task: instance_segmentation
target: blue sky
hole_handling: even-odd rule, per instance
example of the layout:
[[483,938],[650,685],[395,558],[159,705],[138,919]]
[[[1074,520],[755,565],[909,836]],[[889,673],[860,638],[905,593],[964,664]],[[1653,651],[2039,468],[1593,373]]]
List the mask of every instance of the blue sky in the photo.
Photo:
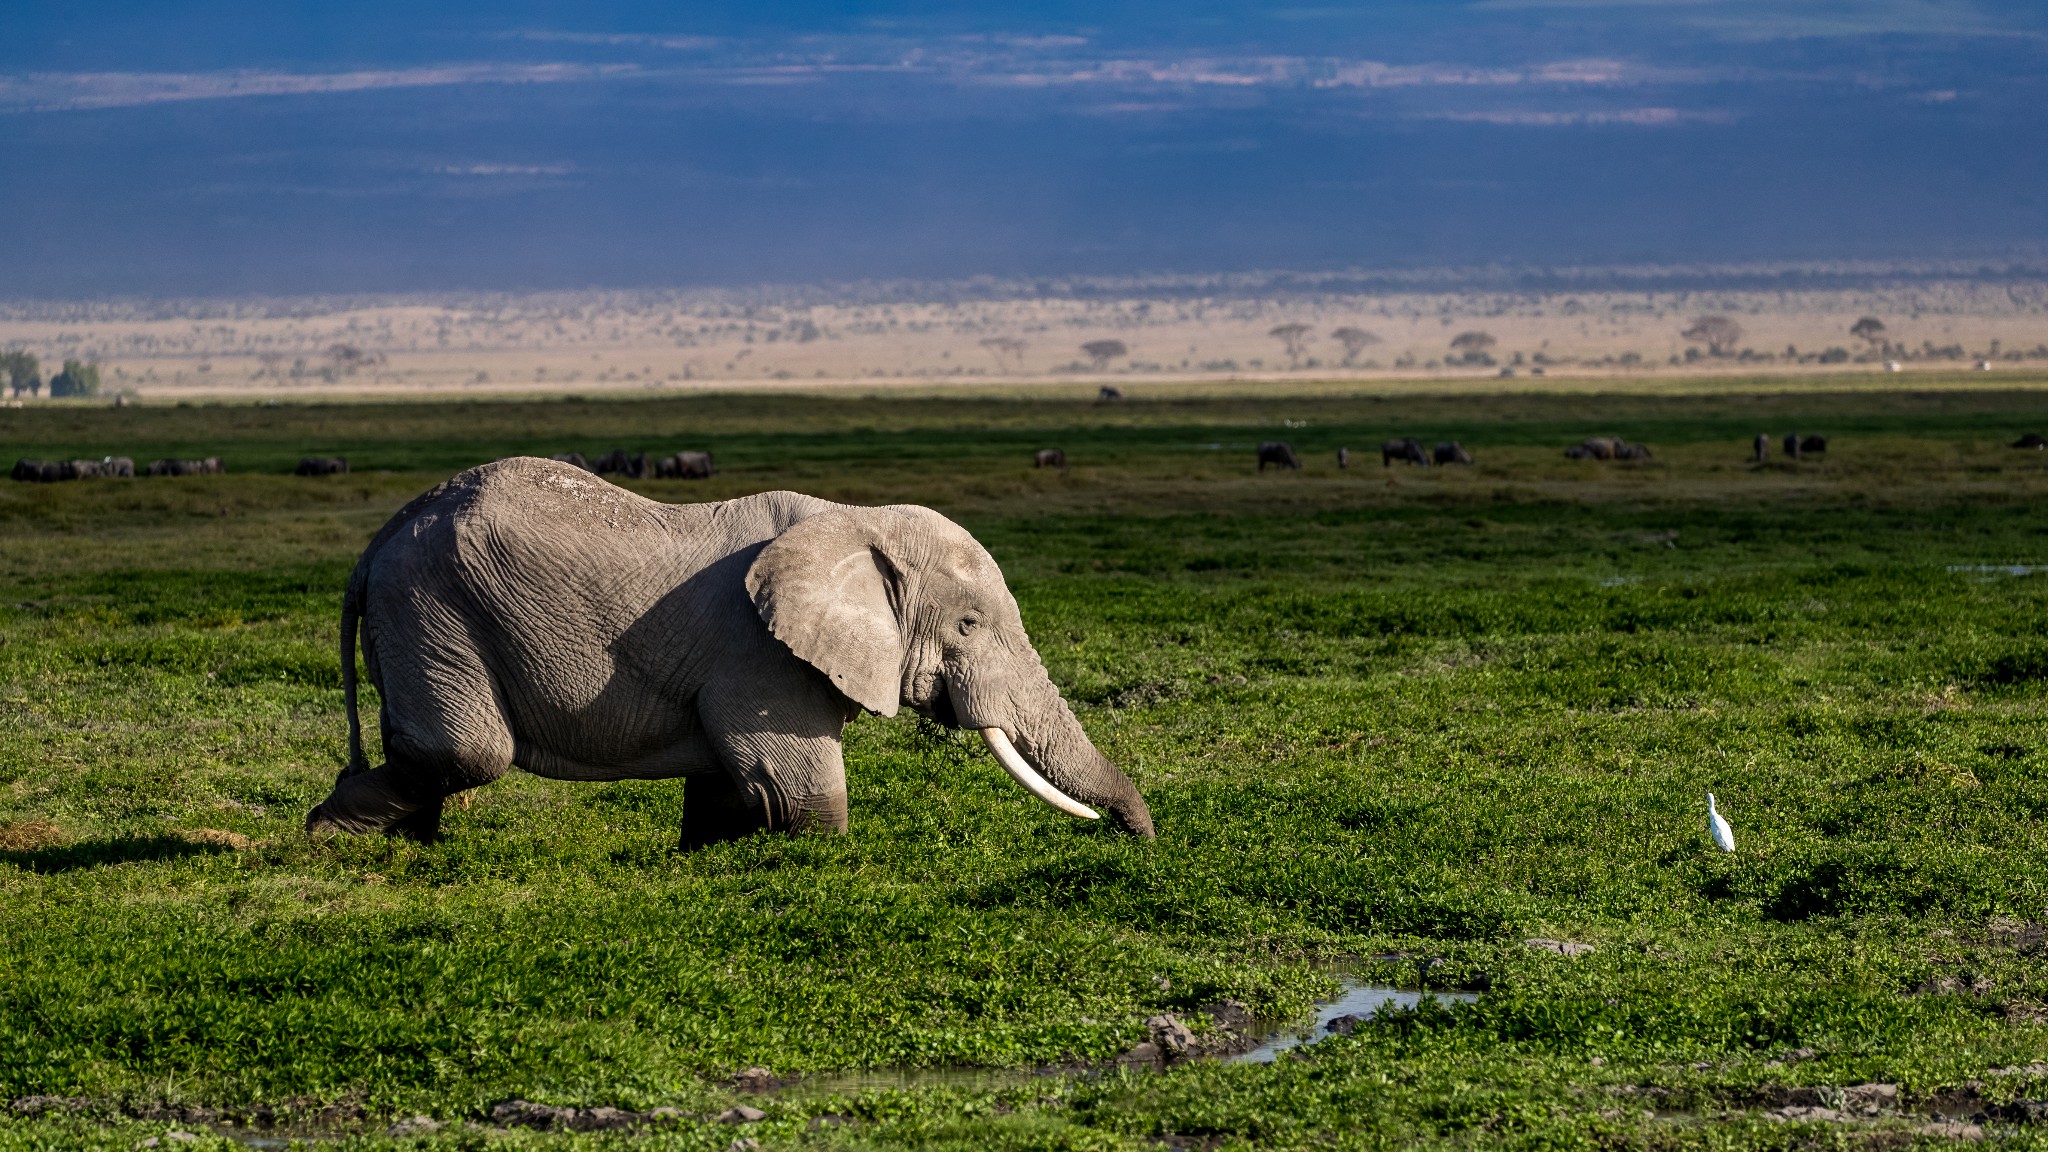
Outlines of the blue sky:
[[2002,0],[1491,0],[1271,4],[1198,0],[1035,4],[263,3],[17,4],[0,13],[0,141],[11,177],[0,184],[6,295],[35,297],[548,288],[1248,270],[1875,259],[2048,260],[2048,5]]

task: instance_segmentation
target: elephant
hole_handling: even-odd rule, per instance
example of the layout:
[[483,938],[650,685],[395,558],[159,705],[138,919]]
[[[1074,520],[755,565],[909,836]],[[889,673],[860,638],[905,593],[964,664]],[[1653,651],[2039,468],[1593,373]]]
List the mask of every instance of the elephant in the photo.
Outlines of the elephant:
[[[1041,664],[996,562],[969,533],[933,510],[917,506],[853,507],[786,491],[702,504],[659,504],[556,461],[513,457],[466,471],[412,500],[374,536],[344,588],[340,633],[349,758],[331,793],[307,815],[308,832],[381,833],[434,839],[445,797],[492,781],[514,766],[544,777],[578,780],[683,778],[685,847],[766,831],[845,830],[848,817],[841,729],[863,709],[890,717],[906,706],[941,724],[978,730],[1004,769],[1035,796],[1060,809],[1149,839],[1155,829],[1137,787],[1096,749]],[[360,628],[364,666],[380,694],[385,763],[371,769],[363,753],[354,650]]]
[[1055,448],[1037,450],[1034,457],[1034,468],[1054,468],[1064,471],[1067,467],[1067,462],[1063,450]]
[[1618,450],[1623,442],[1615,438],[1605,437],[1589,438],[1566,450],[1567,459],[1584,459],[1611,460],[1616,458]]
[[146,474],[153,477],[164,476],[180,476],[224,473],[224,466],[219,457],[209,457],[202,460],[188,460],[160,459],[152,462],[146,469]]
[[1381,447],[1384,467],[1390,467],[1392,461],[1398,459],[1418,466],[1429,467],[1430,457],[1418,441],[1412,438],[1401,438],[1385,441]]
[[1753,442],[1753,463],[1764,463],[1769,461],[1770,439],[1768,433],[1758,433]]
[[14,481],[33,483],[51,483],[61,479],[61,464],[28,459],[17,459],[11,472],[11,477]]
[[1645,460],[1653,458],[1653,454],[1650,448],[1645,444],[1617,441],[1614,453],[1614,460]]
[[65,480],[96,478],[102,475],[101,461],[89,460],[71,460],[60,463],[61,474],[59,478]]
[[346,457],[305,457],[300,460],[295,470],[295,475],[303,477],[345,474],[351,471]]
[[1828,442],[1827,438],[1819,435],[1810,435],[1802,438],[1800,442],[1800,452],[1802,456],[1808,454],[1826,454]]
[[569,464],[579,469],[591,472],[596,471],[590,465],[582,454],[573,451],[565,453],[557,454],[551,457],[552,460]]
[[133,478],[136,474],[135,464],[132,458],[121,456],[109,456],[100,461],[100,474],[107,477],[120,478]]
[[1473,458],[1460,442],[1450,441],[1448,442],[1437,442],[1433,447],[1433,459],[1436,464],[1443,465],[1455,464],[1470,465],[1474,463]]
[[705,479],[717,474],[709,452],[682,451],[654,462],[654,475],[659,478]]
[[2039,433],[2030,432],[2022,435],[2009,446],[2018,449],[2038,449],[2048,448],[2048,438]]
[[1269,441],[1260,444],[1257,449],[1258,472],[1263,473],[1268,465],[1293,470],[1300,470],[1303,466],[1291,445],[1285,442]]

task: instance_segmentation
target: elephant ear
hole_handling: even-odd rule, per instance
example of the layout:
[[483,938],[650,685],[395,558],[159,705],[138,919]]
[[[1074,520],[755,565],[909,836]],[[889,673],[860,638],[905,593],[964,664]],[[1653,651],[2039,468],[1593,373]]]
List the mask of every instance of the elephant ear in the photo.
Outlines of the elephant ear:
[[894,570],[876,547],[872,530],[848,510],[831,510],[796,523],[766,545],[748,570],[745,584],[756,608],[772,634],[800,658],[823,672],[840,691],[859,705],[886,717],[899,711],[905,646],[891,599]]

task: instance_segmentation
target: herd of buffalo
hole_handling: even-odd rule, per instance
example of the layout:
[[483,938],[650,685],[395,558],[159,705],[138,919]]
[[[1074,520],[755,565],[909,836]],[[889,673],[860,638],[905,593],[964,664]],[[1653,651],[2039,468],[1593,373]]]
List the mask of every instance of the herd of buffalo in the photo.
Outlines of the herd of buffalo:
[[[46,483],[92,478],[167,477],[224,473],[219,456],[196,460],[158,459],[139,470],[131,457],[111,456],[98,460],[43,461],[20,458],[10,473],[14,481]],[[550,458],[601,475],[619,474],[631,479],[656,478],[703,479],[717,474],[709,452],[683,451],[657,458],[616,448],[592,460],[573,450]],[[1416,466],[1472,464],[1475,460],[1459,441],[1440,441],[1427,448],[1413,437],[1387,440],[1380,447],[1383,468],[1398,461]],[[1565,449],[1565,457],[1577,460],[1645,460],[1653,457],[1649,446],[1614,437],[1592,437]],[[1258,471],[1263,472],[1270,466],[1293,471],[1304,467],[1293,445],[1279,440],[1259,443],[1256,453]],[[1824,436],[1789,433],[1782,438],[1782,453],[1790,461],[1825,453],[1829,443]],[[306,457],[300,460],[294,472],[301,477],[346,474],[351,470],[346,457]],[[1036,451],[1033,467],[1065,470],[1068,461],[1063,449],[1049,448]],[[2015,449],[2048,449],[2048,437],[2029,432],[2010,444]],[[1773,437],[1759,432],[1753,443],[1753,462],[1769,460]],[[1336,456],[1339,468],[1350,468],[1351,450],[1339,447]]]
[[[22,458],[14,464],[10,478],[19,482],[47,483],[94,478],[130,478],[140,475],[153,477],[221,474],[226,471],[219,456],[198,460],[160,459],[139,470],[131,457],[109,456],[99,460],[42,461]],[[694,479],[707,478],[716,474],[709,452],[684,451],[651,460],[644,452],[630,455],[620,448],[589,462],[581,453],[571,452],[556,455],[551,458],[599,474],[620,474],[634,479],[646,477]],[[299,476],[324,476],[350,473],[350,463],[345,457],[307,456],[299,461],[293,473]]]

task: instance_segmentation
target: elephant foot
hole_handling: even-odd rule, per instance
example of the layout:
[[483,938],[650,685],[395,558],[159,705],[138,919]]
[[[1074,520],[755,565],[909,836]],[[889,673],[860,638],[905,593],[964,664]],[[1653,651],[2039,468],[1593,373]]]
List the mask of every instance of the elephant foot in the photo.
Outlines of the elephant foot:
[[831,795],[805,798],[796,803],[789,824],[790,832],[819,832],[844,833],[849,825],[846,793],[840,792]]
[[431,828],[438,828],[440,805],[438,800],[426,808],[404,799],[390,783],[386,768],[341,777],[331,794],[309,813],[305,827],[309,834],[317,835],[338,833],[367,834],[395,832],[410,817],[427,809],[431,809]]

